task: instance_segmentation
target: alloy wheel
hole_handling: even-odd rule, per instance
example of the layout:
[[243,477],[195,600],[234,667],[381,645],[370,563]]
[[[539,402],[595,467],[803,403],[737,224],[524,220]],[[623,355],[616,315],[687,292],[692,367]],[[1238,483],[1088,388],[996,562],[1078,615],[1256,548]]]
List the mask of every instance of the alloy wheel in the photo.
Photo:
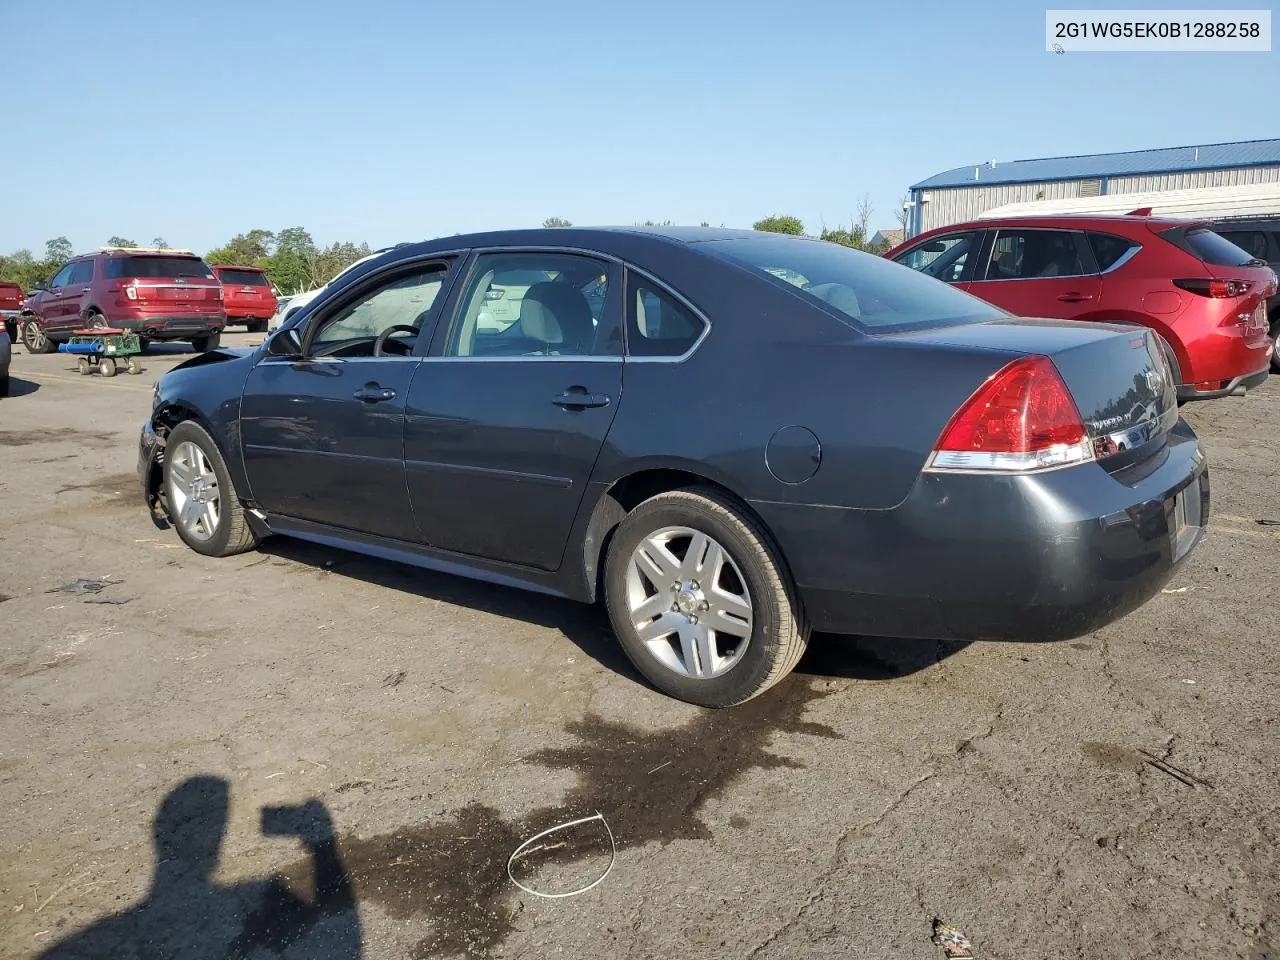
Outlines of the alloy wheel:
[[189,536],[196,540],[207,541],[216,534],[221,518],[221,505],[220,490],[216,474],[207,455],[195,442],[184,441],[173,451],[169,464],[169,482],[168,487],[169,513]]
[[661,528],[643,539],[632,554],[626,570],[626,602],[637,636],[657,662],[680,675],[696,679],[709,679],[725,674],[739,662],[748,647],[753,627],[753,605],[745,579],[731,555],[719,542],[701,531],[680,525]]

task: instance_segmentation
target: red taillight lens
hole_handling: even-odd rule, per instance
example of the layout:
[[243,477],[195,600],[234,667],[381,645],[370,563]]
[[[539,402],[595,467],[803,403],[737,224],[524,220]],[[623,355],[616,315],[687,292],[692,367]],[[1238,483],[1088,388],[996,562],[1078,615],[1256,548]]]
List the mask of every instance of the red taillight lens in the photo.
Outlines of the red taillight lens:
[[1175,286],[1201,296],[1213,298],[1232,298],[1242,296],[1249,291],[1252,285],[1250,281],[1244,280],[1230,280],[1203,278],[1173,279]]
[[1093,459],[1094,454],[1080,414],[1056,367],[1047,356],[1027,356],[1011,362],[987,380],[961,407],[942,431],[927,468],[941,470],[1018,472],[1063,466]]
[[138,296],[136,287],[133,283],[129,283],[123,287],[124,291],[127,298],[131,300],[136,300]]

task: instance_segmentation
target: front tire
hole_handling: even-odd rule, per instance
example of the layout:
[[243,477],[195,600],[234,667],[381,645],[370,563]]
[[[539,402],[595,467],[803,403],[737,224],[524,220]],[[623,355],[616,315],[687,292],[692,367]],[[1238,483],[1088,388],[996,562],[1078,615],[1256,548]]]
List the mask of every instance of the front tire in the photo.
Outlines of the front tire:
[[56,344],[48,337],[43,325],[36,317],[29,317],[22,323],[22,341],[28,353],[35,354],[48,354],[56,351]]
[[244,552],[256,546],[257,538],[249,526],[226,464],[211,436],[198,424],[192,421],[183,421],[173,428],[166,439],[163,478],[168,513],[180,537],[191,549],[206,556],[223,557]]
[[676,698],[707,707],[728,707],[752,699],[789,675],[807,646],[809,629],[785,564],[767,531],[736,501],[714,489],[690,488],[661,494],[637,506],[619,525],[611,539],[605,566],[605,599],[612,625],[629,659],[656,688]]

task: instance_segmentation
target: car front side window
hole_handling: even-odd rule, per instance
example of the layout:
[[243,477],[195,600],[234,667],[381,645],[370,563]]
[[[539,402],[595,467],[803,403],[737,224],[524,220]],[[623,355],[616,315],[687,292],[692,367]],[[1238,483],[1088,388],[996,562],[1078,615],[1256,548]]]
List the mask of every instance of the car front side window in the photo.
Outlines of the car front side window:
[[958,282],[962,277],[969,258],[977,247],[980,234],[976,230],[934,238],[920,244],[897,256],[895,261],[914,270],[950,283]]
[[384,333],[395,328],[403,328],[396,340],[401,346],[394,351],[402,356],[412,352],[413,331],[422,329],[439,295],[448,272],[448,264],[435,262],[398,275],[338,310],[335,314],[318,320],[318,327],[310,342],[310,353],[339,353],[352,356],[371,356],[374,342]]
[[49,285],[50,289],[62,287],[68,284],[75,265],[73,264],[67,264],[62,267],[53,277],[50,281]]

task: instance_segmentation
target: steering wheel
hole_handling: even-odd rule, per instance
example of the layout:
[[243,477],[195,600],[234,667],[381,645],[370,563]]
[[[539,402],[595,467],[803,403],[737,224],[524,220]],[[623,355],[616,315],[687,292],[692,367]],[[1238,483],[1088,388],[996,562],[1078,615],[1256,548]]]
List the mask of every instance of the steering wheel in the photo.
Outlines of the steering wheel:
[[[384,352],[385,344],[390,336],[397,332],[404,332],[413,334],[416,336],[419,332],[419,328],[405,324],[397,324],[384,329],[377,337],[374,343],[373,350],[373,356],[380,357],[388,355]],[[410,355],[411,349],[402,355]]]

